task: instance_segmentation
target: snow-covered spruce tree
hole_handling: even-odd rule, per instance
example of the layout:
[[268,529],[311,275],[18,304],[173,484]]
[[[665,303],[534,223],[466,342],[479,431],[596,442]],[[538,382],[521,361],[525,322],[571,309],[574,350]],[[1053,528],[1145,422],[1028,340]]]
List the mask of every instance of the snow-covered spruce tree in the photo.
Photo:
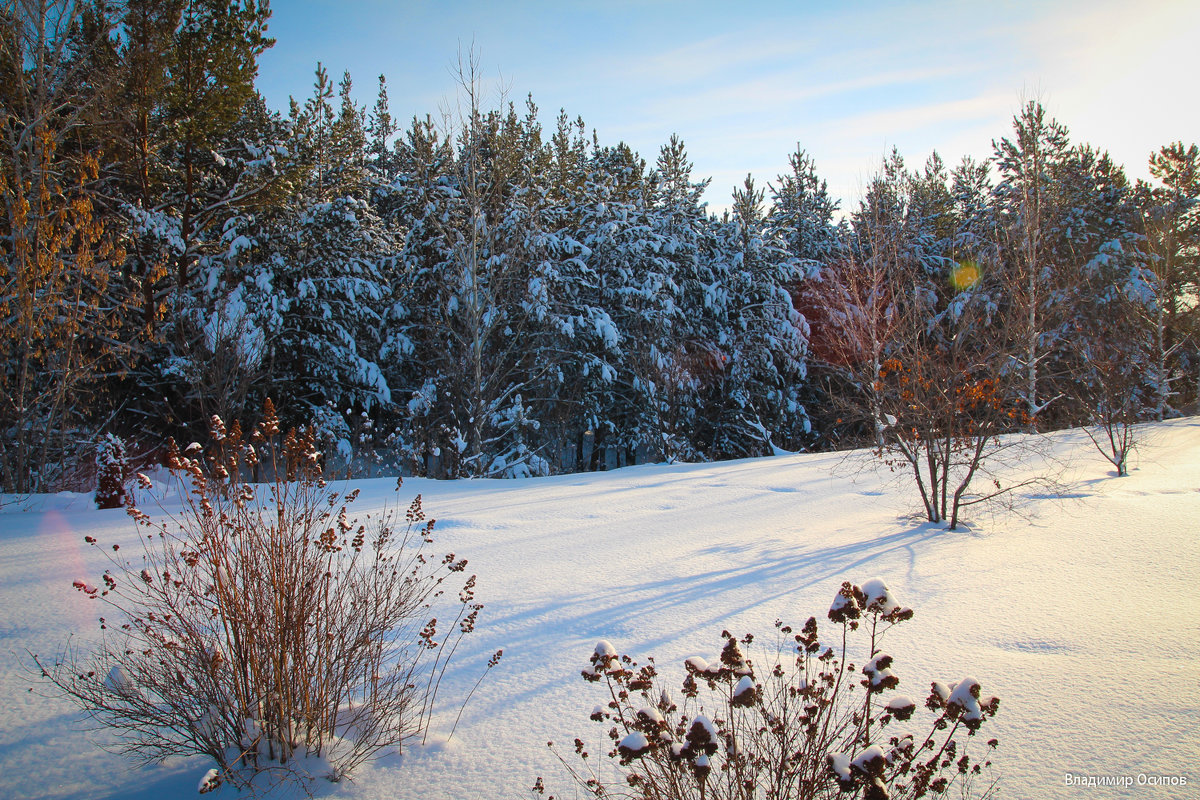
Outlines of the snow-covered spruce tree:
[[450,257],[449,226],[452,185],[450,174],[454,157],[451,143],[428,116],[425,120],[416,119],[392,147],[397,174],[391,182],[374,185],[371,195],[386,227],[396,232],[399,249],[388,273],[393,302],[384,310],[385,333],[380,352],[381,365],[393,392],[402,432],[400,446],[402,461],[414,474],[440,476],[442,453],[455,452],[449,443],[458,435],[453,432],[452,400],[447,384],[448,365],[442,361],[452,356],[444,317],[451,305],[446,285],[435,277],[449,270]]
[[651,273],[654,282],[647,288],[664,312],[660,323],[667,339],[651,344],[650,359],[653,370],[645,377],[657,388],[652,397],[656,420],[656,443],[667,460],[694,460],[702,455],[713,438],[699,413],[704,391],[718,379],[724,364],[717,343],[709,289],[719,284],[715,242],[701,198],[710,180],[693,181],[692,166],[682,140],[673,134],[667,144],[663,145],[649,180],[653,228],[661,243]]
[[[913,616],[912,610],[900,606],[882,581],[874,578],[859,587],[844,582],[827,613],[834,631],[822,639],[814,616],[798,631],[777,621],[775,646],[757,655],[753,634],[738,639],[724,631],[720,655],[713,661],[697,656],[685,660],[685,676],[676,693],[664,687],[658,666],[651,657],[643,666],[602,640],[581,675],[589,683],[603,683],[606,691],[590,718],[606,728],[608,743],[603,755],[614,762],[620,783],[610,783],[603,768],[592,763],[583,739],[575,738],[574,749],[580,764],[559,757],[581,790],[589,796],[655,800],[750,800],[763,797],[784,800],[847,796],[873,800],[941,796],[954,785],[966,796],[992,797],[996,783],[990,776],[989,751],[999,743],[992,738],[982,754],[971,747],[983,723],[996,714],[1000,700],[982,692],[979,682],[970,676],[953,683],[933,682],[923,704],[929,714],[918,714],[918,702],[896,691],[901,683],[893,656],[881,648],[885,632]],[[545,781],[538,777],[534,793],[545,793]]]
[[125,446],[120,438],[109,432],[97,447],[96,458],[96,475],[97,487],[94,498],[99,509],[121,508],[124,504],[126,497],[126,482],[131,476]]
[[841,385],[845,378],[844,365],[834,353],[843,341],[841,323],[826,319],[830,301],[823,296],[833,285],[829,280],[832,271],[845,262],[849,230],[844,223],[836,226],[832,220],[839,204],[829,195],[826,183],[818,176],[814,160],[799,147],[789,158],[791,172],[780,175],[770,186],[771,206],[766,219],[766,234],[786,243],[788,253],[798,261],[799,279],[788,286],[793,305],[801,315],[807,346],[804,384],[800,389],[806,423],[811,418],[808,444],[826,447],[844,446],[845,433],[849,426],[835,407],[834,398],[846,391]]
[[535,362],[544,366],[533,369],[530,396],[539,425],[538,438],[544,444],[545,456],[553,468],[568,471],[587,469],[584,440],[587,431],[596,432],[612,408],[623,342],[610,312],[611,298],[606,298],[606,277],[600,271],[608,263],[583,241],[599,234],[593,245],[605,239],[600,230],[613,197],[611,180],[604,170],[596,171],[589,155],[582,120],[570,121],[564,112],[559,115],[555,130],[543,152],[547,165],[539,182],[541,256],[530,268],[527,296],[521,305],[531,330],[525,337],[535,351]]
[[[1052,301],[1063,315],[1055,335],[1056,345],[1048,351],[1043,364],[1045,383],[1059,397],[1046,419],[1051,424],[1085,424],[1091,417],[1089,410],[1077,405],[1076,399],[1088,394],[1083,385],[1094,376],[1082,355],[1093,342],[1097,352],[1125,347],[1130,330],[1120,331],[1119,321],[1133,322],[1126,312],[1141,304],[1152,317],[1154,275],[1147,267],[1147,256],[1142,251],[1142,238],[1136,231],[1138,221],[1130,187],[1122,169],[1106,155],[1083,144],[1072,148],[1058,175],[1056,187],[1062,203],[1062,231],[1057,238],[1060,252]],[[1113,326],[1094,326],[1094,320],[1113,316]],[[1141,349],[1139,334],[1128,343],[1135,349]],[[1111,338],[1108,342],[1081,341],[1085,337]],[[1151,369],[1144,374],[1153,382],[1161,382]],[[1137,357],[1149,365],[1145,354],[1139,352]]]
[[340,82],[340,107],[336,112],[331,101],[333,89],[319,64],[314,92],[303,108],[295,108],[289,123],[293,190],[280,214],[276,215],[265,253],[275,325],[268,329],[268,352],[273,364],[274,386],[297,419],[307,419],[316,425],[330,464],[348,465],[356,456],[349,420],[365,412],[375,417],[391,403],[391,391],[380,364],[380,352],[385,334],[384,317],[392,292],[386,273],[393,242],[389,232],[368,201],[369,189],[364,163],[366,142],[362,112],[350,99],[351,83],[348,75]]
[[[645,161],[623,143],[613,147],[595,147],[588,160],[587,175],[576,238],[588,248],[584,264],[594,283],[580,341],[576,348],[583,426],[577,429],[578,456],[583,469],[602,469],[608,448],[629,452],[642,443],[659,455],[657,396],[662,384],[656,377],[670,348],[671,327],[678,313],[675,288],[664,266],[662,234],[654,224]],[[585,436],[591,434],[590,458],[584,463]]]
[[[521,396],[528,405],[525,422],[510,435],[511,443],[496,457],[495,466],[528,472],[521,462],[536,463],[548,469],[577,469],[584,455],[581,437],[599,424],[599,410],[610,395],[620,351],[620,337],[603,296],[602,282],[590,247],[582,242],[591,228],[596,207],[603,208],[605,192],[591,183],[582,121],[570,122],[562,113],[548,145],[526,155],[524,161],[532,170],[526,179],[530,189],[524,192],[528,225],[523,249],[526,254],[524,288],[511,315],[521,323],[523,351]],[[528,139],[539,130],[527,122]]]
[[776,182],[770,185],[771,207],[766,221],[774,234],[784,241],[789,253],[803,263],[806,272],[810,272],[833,259],[841,247],[842,231],[832,222],[839,203],[829,195],[827,183],[818,176],[814,160],[800,147],[788,157],[791,172],[777,176]]
[[949,178],[949,225],[951,232],[949,247],[951,273],[947,282],[949,290],[977,286],[985,271],[995,271],[1000,268],[1001,252],[1000,243],[1002,239],[992,198],[993,189],[989,175],[989,164],[965,156],[960,164],[951,171]]
[[[287,144],[290,128],[286,120],[267,110],[261,97],[256,94],[215,152],[208,183],[211,189],[221,186],[230,202],[203,233],[207,240],[195,266],[195,280],[184,291],[170,290],[158,299],[143,297],[144,302],[160,305],[164,313],[149,332],[140,319],[127,320],[126,335],[142,341],[142,357],[130,379],[140,412],[167,422],[150,433],[203,431],[212,415],[237,419],[260,407],[274,380],[277,339],[283,327],[282,313],[289,303],[280,281],[285,265],[280,249],[287,216],[286,195],[295,163]],[[126,209],[134,221],[140,258],[147,258],[160,246],[168,253],[178,250],[177,227],[169,211],[144,212],[137,206]]]
[[391,402],[391,391],[379,365],[383,314],[390,291],[383,278],[387,240],[366,202],[351,196],[328,201],[312,201],[302,206],[279,242],[284,266],[277,275],[277,290],[286,298],[281,309],[282,328],[276,335],[274,346],[276,383],[296,407],[311,416],[327,402],[369,410]]
[[408,435],[422,468],[440,476],[505,474],[510,469],[544,471],[540,456],[522,440],[530,430],[519,421],[537,422],[518,407],[517,396],[530,397],[530,377],[536,368],[521,338],[532,331],[523,303],[530,288],[530,271],[553,246],[540,219],[544,205],[533,179],[542,146],[534,109],[522,119],[511,106],[503,111],[486,111],[475,56],[460,65],[461,105],[446,137],[430,122],[416,122],[398,148],[400,175],[386,193],[408,230],[395,270],[396,299],[391,314],[403,336],[387,349],[392,369],[401,375],[396,385],[408,393]]
[[715,281],[705,289],[705,319],[713,326],[710,333],[721,356],[721,374],[708,393],[703,411],[711,420],[712,436],[709,456],[718,458],[771,455],[777,447],[796,448],[802,444],[810,429],[802,395],[806,373],[806,325],[794,308],[788,288],[807,275],[803,263],[791,256],[780,239],[772,235],[761,210],[765,191],[756,189],[749,175],[743,188],[734,190],[734,216],[717,226],[718,237]]
[[1062,375],[1056,381],[1064,396],[1060,406],[1071,423],[1083,425],[1101,451],[1122,476],[1126,472],[1126,458],[1135,445],[1134,424],[1161,411],[1167,392],[1167,378],[1156,348],[1163,296],[1159,277],[1152,269],[1153,258],[1143,248],[1147,240],[1138,231],[1141,221],[1132,190],[1121,168],[1104,154],[1084,145],[1073,149],[1069,169],[1060,177],[1061,193],[1070,200],[1068,248],[1074,277],[1065,283],[1059,297],[1074,310],[1063,331],[1061,353],[1051,362]]
[[[1100,453],[1115,467],[1119,477],[1127,474],[1129,456],[1137,447],[1137,423],[1156,417],[1161,412],[1168,388],[1159,355],[1162,292],[1158,276],[1146,266],[1150,261],[1129,226],[1104,243],[1085,266],[1078,313],[1070,325],[1068,339],[1073,358],[1067,401]],[[1121,214],[1114,208],[1106,219],[1119,225]]]
[[[203,755],[216,763],[206,783],[227,782],[250,789],[285,780],[339,779],[385,748],[401,746],[427,729],[439,681],[462,636],[472,631],[480,609],[464,558],[429,553],[435,532],[417,497],[402,515],[392,509],[355,519],[352,507],[358,492],[340,494],[322,480],[312,430],[280,434],[273,407],[267,402],[262,422],[248,435],[213,418],[210,446],[168,447],[167,463],[184,506],[179,512],[153,515],[131,506],[144,549],[131,553],[88,536],[86,541],[106,554],[110,565],[95,584],[82,575],[74,584],[84,600],[101,606],[99,641],[75,646],[53,661],[33,656],[44,677],[76,704],[129,755],[146,762],[178,755]],[[273,481],[263,486],[245,482],[261,458]],[[461,591],[448,591],[449,584],[461,580]],[[151,489],[147,477],[138,475],[141,487]]]

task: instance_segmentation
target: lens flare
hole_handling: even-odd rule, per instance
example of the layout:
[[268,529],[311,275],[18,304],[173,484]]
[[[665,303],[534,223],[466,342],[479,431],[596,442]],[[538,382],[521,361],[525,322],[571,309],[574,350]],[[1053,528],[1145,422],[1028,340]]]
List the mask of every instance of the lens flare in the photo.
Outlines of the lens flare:
[[95,606],[82,602],[83,597],[70,589],[72,580],[93,581],[99,584],[96,566],[85,555],[81,536],[60,511],[52,509],[45,513],[38,527],[37,535],[43,552],[51,558],[54,566],[52,573],[61,590],[55,597],[65,597],[66,606],[61,610],[74,618],[77,626],[86,627],[95,622]]
[[979,283],[982,276],[982,268],[977,262],[968,260],[958,263],[951,272],[949,279],[950,283],[957,291],[961,291],[972,288]]

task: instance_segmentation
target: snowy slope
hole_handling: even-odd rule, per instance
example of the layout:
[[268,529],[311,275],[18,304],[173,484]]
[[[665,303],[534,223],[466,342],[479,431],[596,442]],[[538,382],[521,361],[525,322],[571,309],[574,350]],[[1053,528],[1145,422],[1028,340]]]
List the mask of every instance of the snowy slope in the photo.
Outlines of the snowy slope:
[[[990,732],[1002,741],[997,759],[1005,798],[1200,797],[1200,593],[1200,419],[1153,426],[1130,477],[1118,479],[1077,431],[1052,436],[1053,451],[1068,464],[1066,497],[1028,499],[1025,516],[982,518],[971,532],[949,532],[917,521],[896,478],[862,469],[869,455],[799,455],[707,465],[642,466],[613,472],[516,481],[406,481],[401,500],[421,492],[429,515],[438,517],[439,546],[469,557],[486,610],[443,689],[439,731],[447,733],[461,697],[497,647],[507,654],[466,709],[454,738],[386,758],[357,772],[354,782],[322,787],[323,796],[360,799],[523,798],[538,774],[557,792],[574,793],[545,741],[596,740],[601,731],[586,716],[601,696],[578,676],[599,637],[639,659],[652,654],[674,679],[683,657],[716,655],[720,631],[768,633],[776,617],[799,624],[814,613],[820,621],[841,581],[881,577],[917,617],[888,635],[903,690],[922,697],[930,681],[974,676],[1003,702]],[[0,798],[147,798],[191,796],[207,765],[193,762],[137,769],[94,746],[112,739],[80,731],[79,714],[64,702],[27,691],[38,682],[22,669],[25,651],[56,654],[71,635],[93,636],[93,612],[69,586],[73,578],[100,570],[81,538],[94,530],[133,542],[136,532],[121,511],[93,511],[86,496],[38,498],[39,510],[0,509]],[[1065,785],[1065,775],[1186,775],[1187,787],[1085,788]],[[361,512],[393,498],[392,481],[365,482]]]

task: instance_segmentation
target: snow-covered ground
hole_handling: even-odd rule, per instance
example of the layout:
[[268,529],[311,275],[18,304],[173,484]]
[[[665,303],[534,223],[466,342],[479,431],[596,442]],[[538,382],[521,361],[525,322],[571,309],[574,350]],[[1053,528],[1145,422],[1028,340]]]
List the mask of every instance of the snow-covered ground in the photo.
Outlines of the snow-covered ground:
[[[638,658],[653,654],[674,682],[689,655],[716,656],[720,631],[769,633],[776,617],[798,624],[813,614],[821,621],[841,581],[880,577],[917,616],[888,635],[902,691],[922,698],[931,680],[952,681],[971,674],[1003,702],[989,732],[1002,742],[996,757],[1005,798],[1200,797],[1200,420],[1186,419],[1149,427],[1130,477],[1117,479],[1079,431],[1053,435],[1053,452],[1068,462],[1066,495],[1029,499],[1023,516],[984,517],[969,531],[950,532],[914,519],[904,483],[861,466],[868,455],[800,455],[706,465],[642,466],[604,473],[514,481],[405,481],[402,500],[422,492],[426,511],[438,519],[439,547],[469,558],[485,608],[477,633],[466,641],[441,693],[443,708],[431,744],[363,766],[351,782],[318,787],[322,796],[370,800],[520,798],[541,774],[557,794],[576,795],[545,741],[597,740],[601,730],[587,718],[601,691],[578,676],[599,638]],[[136,532],[122,511],[96,511],[86,495],[61,495],[0,508],[0,798],[189,798],[209,765],[196,761],[138,769],[97,746],[114,740],[81,729],[81,715],[64,701],[47,697],[27,669],[26,650],[47,656],[95,634],[94,611],[70,585],[77,576],[97,577],[102,567],[83,535],[134,544]],[[506,654],[467,707],[453,740],[443,741],[462,696],[498,647]],[[394,498],[394,480],[363,481],[362,512]],[[1132,776],[1132,788],[1067,786],[1066,776]],[[1137,785],[1136,776],[1186,776],[1187,785],[1159,788]]]

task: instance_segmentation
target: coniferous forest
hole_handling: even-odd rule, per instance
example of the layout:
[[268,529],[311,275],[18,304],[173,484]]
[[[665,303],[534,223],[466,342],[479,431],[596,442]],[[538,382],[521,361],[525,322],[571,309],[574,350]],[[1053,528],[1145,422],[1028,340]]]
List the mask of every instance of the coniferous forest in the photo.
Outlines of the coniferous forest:
[[543,116],[533,99],[490,106],[471,59],[461,66],[457,112],[402,119],[389,108],[385,79],[369,109],[353,101],[351,80],[317,66],[311,94],[282,110],[269,108],[255,89],[256,59],[267,47],[268,8],[259,0],[39,1],[6,3],[0,19],[0,315],[0,473],[5,493],[94,488],[97,454],[118,439],[132,460],[157,461],[169,436],[184,442],[203,436],[211,418],[254,420],[269,397],[288,423],[313,425],[328,468],[353,475],[519,476],[602,469],[654,460],[709,460],[917,440],[927,432],[956,438],[1083,425],[1114,426],[1186,413],[1200,389],[1200,148],[1171,142],[1150,156],[1151,183],[1131,182],[1101,148],[1071,140],[1068,128],[1036,101],[1017,109],[1011,129],[996,131],[990,160],[945,164],[936,153],[914,162],[892,151],[852,206],[832,197],[801,142],[786,174],[744,181],[727,214],[708,214],[682,138],[673,137],[654,154],[639,154],[565,113]]

